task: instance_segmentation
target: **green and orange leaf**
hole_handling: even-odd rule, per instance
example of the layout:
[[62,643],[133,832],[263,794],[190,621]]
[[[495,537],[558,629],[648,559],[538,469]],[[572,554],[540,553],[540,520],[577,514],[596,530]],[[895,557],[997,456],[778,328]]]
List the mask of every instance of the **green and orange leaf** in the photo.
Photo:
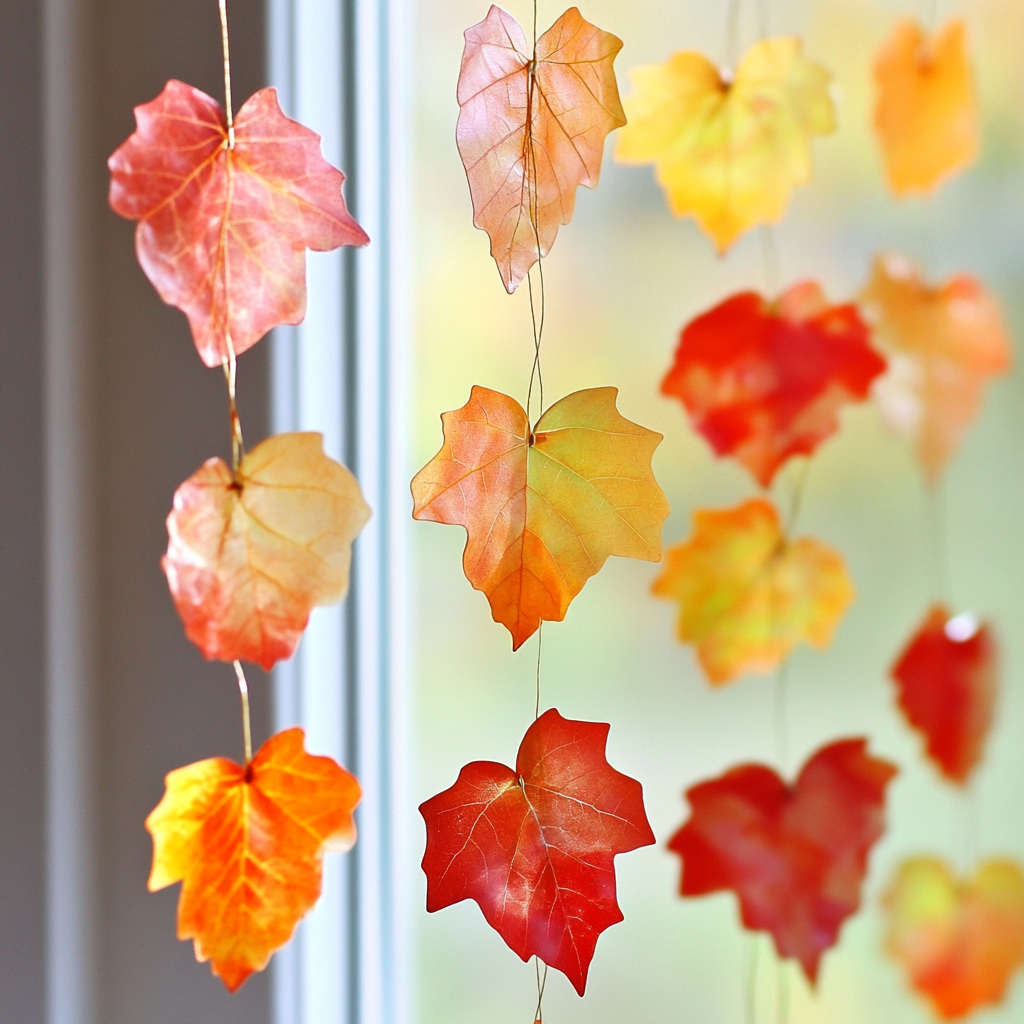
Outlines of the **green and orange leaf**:
[[252,661],[269,670],[277,660],[292,656],[314,607],[335,604],[347,594],[352,543],[371,515],[356,480],[346,468],[323,454],[321,434],[290,433],[270,437],[244,456],[235,474],[220,458],[212,458],[178,488],[167,523],[169,543],[162,565],[187,635],[210,659]]
[[653,584],[654,595],[679,603],[678,636],[685,643],[694,643],[703,669],[713,684],[723,684],[749,672],[767,673],[778,667],[801,641],[823,650],[831,641],[835,628],[856,595],[841,555],[812,538],[786,539],[776,508],[764,498],[754,498],[730,510],[696,510],[692,538],[668,550],[665,571]]
[[464,526],[468,534],[463,564],[469,582],[488,597],[494,619],[509,628],[515,650],[546,620],[560,621],[588,578],[598,573],[610,554],[658,562],[661,557],[661,529],[670,507],[651,470],[651,456],[663,437],[622,417],[615,407],[617,389],[609,387],[577,391],[551,406],[531,429],[525,410],[511,397],[476,385],[466,406],[442,416],[445,440],[442,449],[413,479],[414,518]]
[[182,881],[178,910],[178,938],[193,939],[197,961],[210,961],[213,972],[234,992],[252,972],[265,968],[272,954],[289,940],[297,924],[320,896],[323,852],[350,850],[357,837],[352,813],[362,797],[358,781],[330,758],[306,754],[302,729],[286,729],[266,742],[246,768],[224,758],[207,759],[168,773],[164,798],[145,820],[154,845],[150,892]]

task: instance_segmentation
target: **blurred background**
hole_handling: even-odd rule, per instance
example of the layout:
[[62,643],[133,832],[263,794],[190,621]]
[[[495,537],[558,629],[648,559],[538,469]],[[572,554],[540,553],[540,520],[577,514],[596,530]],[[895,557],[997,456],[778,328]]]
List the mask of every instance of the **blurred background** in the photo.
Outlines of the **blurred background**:
[[[1024,827],[1019,794],[1024,778],[1024,592],[1019,584],[1024,568],[1024,395],[1019,371],[996,382],[941,491],[952,603],[993,620],[1003,647],[1003,676],[998,718],[971,797],[943,785],[896,709],[888,668],[927,610],[934,554],[921,475],[909,446],[888,435],[871,405],[846,409],[841,432],[812,459],[798,532],[819,538],[844,553],[859,594],[828,652],[797,651],[788,682],[788,773],[829,740],[861,734],[901,771],[890,792],[888,833],[872,854],[863,910],[844,927],[839,946],[826,955],[817,992],[789,965],[792,1024],[911,1024],[931,1017],[884,954],[879,896],[903,857],[935,853],[963,868],[972,800],[977,809],[976,845],[981,854],[1024,858]],[[771,33],[802,35],[808,55],[834,72],[840,130],[813,143],[815,174],[774,232],[784,285],[815,276],[835,302],[859,292],[876,251],[890,248],[921,259],[933,280],[963,270],[977,275],[1001,297],[1011,331],[1024,337],[1024,66],[1019,57],[1024,8],[1018,1],[767,0]],[[544,625],[541,703],[569,717],[610,722],[609,759],[616,768],[641,780],[658,845],[616,859],[623,922],[601,936],[583,1001],[560,974],[550,972],[544,1004],[546,1022],[739,1024],[753,943],[760,943],[760,1020],[772,1021],[775,974],[767,941],[742,931],[733,895],[679,899],[679,862],[664,843],[687,816],[682,790],[745,760],[776,764],[773,678],[749,677],[713,692],[688,649],[674,640],[674,606],[649,595],[658,566],[613,558],[574,601],[565,622]],[[548,320],[542,359],[547,402],[584,387],[616,385],[622,414],[666,435],[653,464],[673,510],[663,533],[667,545],[688,537],[694,508],[728,506],[755,492],[747,473],[731,461],[717,461],[687,423],[680,405],[657,391],[685,322],[736,290],[769,288],[761,238],[754,230],[721,259],[691,221],[674,221],[650,168],[626,168],[613,162],[611,136],[599,189],[579,191],[575,215],[545,262]],[[412,443],[416,470],[441,447],[439,413],[462,406],[475,382],[525,400],[532,356],[528,295],[505,295],[483,233],[473,228],[469,194],[454,141],[455,93],[464,30],[487,14],[480,0],[417,3],[413,181],[416,359]],[[462,764],[481,758],[511,763],[533,711],[536,639],[512,655],[508,636],[461,573],[462,529],[414,523],[416,640],[413,658],[417,800],[451,786]],[[985,117],[982,161],[927,200],[896,201],[887,191],[871,123],[873,54],[900,14],[928,20],[934,6],[938,25],[953,15],[966,19]],[[433,915],[416,916],[416,1004],[422,1024],[500,1024],[529,1021],[536,997],[533,965],[519,962],[470,901]],[[728,2],[586,0],[583,17],[625,41],[615,66],[623,93],[629,68],[689,48],[726,62]],[[1002,1009],[976,1014],[984,1022],[1024,1020],[1024,984],[1016,983]],[[742,0],[742,48],[756,40],[760,4]],[[533,14],[529,0],[508,0],[503,6],[527,27]],[[774,496],[787,503],[796,477],[793,466],[777,480]],[[541,31],[556,20],[564,6],[540,0]],[[421,907],[425,885],[420,875],[413,890]]]

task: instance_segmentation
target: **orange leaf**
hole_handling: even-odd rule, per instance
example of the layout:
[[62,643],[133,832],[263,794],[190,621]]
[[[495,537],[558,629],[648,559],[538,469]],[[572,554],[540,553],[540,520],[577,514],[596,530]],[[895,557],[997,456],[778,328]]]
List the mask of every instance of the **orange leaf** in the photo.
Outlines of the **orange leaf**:
[[948,780],[961,785],[965,784],[981,759],[994,714],[998,688],[997,651],[992,630],[967,613],[952,618],[942,605],[933,607],[892,668],[891,674],[897,686],[899,705],[910,725],[924,736],[928,755]]
[[912,440],[929,483],[934,485],[980,408],[988,378],[1008,372],[1012,359],[1011,342],[996,298],[971,276],[959,275],[938,286],[927,285],[913,261],[890,253],[876,258],[871,280],[861,297],[862,308],[874,327],[876,339],[889,355],[889,372],[874,384],[874,394],[885,422],[896,433]]
[[793,286],[773,303],[750,291],[734,295],[689,323],[682,332],[673,365],[660,386],[663,394],[681,399],[696,429],[702,433],[718,456],[732,455],[745,466],[765,488],[781,466],[793,455],[811,455],[821,442],[838,430],[838,413],[845,402],[865,400],[872,382],[885,368],[885,361],[869,346],[869,330],[853,304],[830,306],[818,284],[808,281]]
[[920,25],[911,19],[901,19],[876,56],[874,71],[877,91],[874,123],[880,138],[890,186],[897,195],[930,191],[945,179],[975,161],[979,150],[978,108],[972,74],[966,48],[964,23],[955,19],[929,40]]
[[229,148],[225,112],[211,96],[173,79],[157,99],[135,108],[137,130],[110,158],[110,205],[119,215],[137,221],[136,248],[140,264],[163,300],[187,313],[198,352],[207,366],[218,366],[233,353],[242,354],[277,324],[299,324],[306,313],[305,249],[325,251],[344,245],[364,245],[369,239],[348,212],[340,190],[345,177],[322,158],[319,135],[282,115],[274,88],[260,89],[239,110],[234,122],[234,148]]
[[661,529],[670,507],[651,470],[651,456],[663,437],[620,416],[615,406],[617,388],[586,389],[565,397],[545,411],[531,432],[526,412],[513,398],[475,385],[467,405],[442,416],[445,440],[441,451],[413,479],[414,518],[464,526],[468,534],[463,565],[470,584],[487,595],[494,619],[510,629],[515,650],[536,631],[542,620],[562,621],[572,600],[611,554],[657,562],[661,557]]
[[749,672],[769,673],[786,659],[801,640],[822,649],[829,645],[838,622],[855,595],[841,555],[813,539],[786,540],[775,506],[763,498],[755,498],[729,510],[696,510],[691,540],[668,549],[665,571],[653,584],[653,594],[679,603],[678,636],[685,643],[695,643],[701,664],[712,684],[723,684]]
[[167,524],[170,543],[162,564],[188,637],[211,659],[252,661],[267,669],[294,652],[313,607],[337,603],[348,591],[351,544],[371,515],[355,479],[346,468],[323,454],[321,434],[291,433],[270,437],[243,457],[236,475],[220,458],[212,458],[178,488]]
[[906,968],[912,987],[925,997],[940,1018],[948,1020],[964,1017],[979,1007],[1002,1003],[1011,976],[1024,964],[1024,873],[1013,861],[986,860],[971,879],[959,880],[942,860],[921,856],[904,862],[883,900],[890,917],[886,942],[888,952]]
[[734,77],[720,71],[700,53],[679,52],[662,64],[637,67],[629,71],[635,93],[623,99],[629,122],[617,139],[616,159],[626,164],[655,164],[657,176],[675,216],[693,215],[721,253],[754,224],[778,222],[782,218],[792,189],[809,181],[812,172],[810,138],[835,131],[835,109],[829,93],[830,73],[802,55],[799,38],[777,38],[758,41],[745,55]]
[[153,865],[148,885],[151,892],[182,881],[178,912],[178,938],[193,939],[197,961],[210,960],[213,971],[234,992],[253,971],[263,970],[272,954],[289,940],[298,922],[320,897],[323,851],[351,849],[357,836],[352,814],[362,795],[357,780],[328,757],[311,756],[303,750],[304,731],[295,727],[268,739],[247,768],[224,758],[211,758],[168,773],[165,796],[145,821],[154,843]]
[[577,186],[597,187],[606,135],[625,123],[612,63],[622,46],[620,39],[587,23],[573,6],[531,48],[513,16],[493,5],[484,21],[467,30],[458,87],[457,143],[470,185],[475,225],[489,234],[492,254],[506,289],[513,293],[536,261],[551,250],[560,226],[571,222]]

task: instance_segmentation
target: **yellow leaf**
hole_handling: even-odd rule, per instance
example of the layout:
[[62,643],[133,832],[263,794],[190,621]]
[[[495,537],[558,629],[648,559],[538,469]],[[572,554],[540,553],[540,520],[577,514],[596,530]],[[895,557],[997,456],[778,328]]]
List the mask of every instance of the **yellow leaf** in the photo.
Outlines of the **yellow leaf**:
[[658,181],[666,191],[675,216],[692,215],[723,252],[744,232],[758,223],[774,223],[782,218],[792,189],[809,181],[812,172],[810,137],[834,132],[836,124],[828,71],[803,56],[799,38],[776,38],[759,41],[748,51],[731,81],[701,54],[681,51],[662,64],[637,67],[629,73],[636,92],[623,100],[628,122],[617,138],[616,159],[627,164],[655,163]]
[[696,510],[692,539],[668,550],[665,571],[653,584],[653,594],[679,603],[678,636],[683,642],[696,644],[700,662],[712,684],[722,684],[748,672],[767,673],[775,669],[801,640],[822,649],[828,646],[838,623],[855,594],[841,555],[813,539],[786,540],[777,511],[769,501],[757,497],[731,510]]
[[562,621],[572,600],[612,554],[659,562],[661,555],[661,529],[670,507],[651,470],[651,456],[663,437],[620,416],[615,405],[617,389],[610,387],[583,390],[565,397],[546,410],[531,431],[525,410],[511,397],[476,385],[466,406],[442,416],[445,440],[442,449],[412,480],[415,519],[465,526],[468,536],[463,563],[467,579],[488,597],[494,619],[507,627],[516,650],[546,620]]
[[964,23],[954,19],[930,40],[918,23],[910,19],[901,19],[876,56],[874,72],[876,85],[875,127],[880,138],[889,182],[896,195],[931,191],[945,179],[973,162],[980,150],[977,101],[966,45]]

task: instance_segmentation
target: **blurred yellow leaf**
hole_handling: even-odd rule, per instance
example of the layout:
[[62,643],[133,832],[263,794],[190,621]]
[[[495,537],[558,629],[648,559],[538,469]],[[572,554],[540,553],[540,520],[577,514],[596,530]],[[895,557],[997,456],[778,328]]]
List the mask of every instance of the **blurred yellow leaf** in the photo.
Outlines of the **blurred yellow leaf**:
[[826,648],[841,617],[855,596],[842,556],[818,541],[807,538],[786,540],[777,511],[769,501],[758,497],[729,510],[696,510],[692,539],[668,550],[666,570],[653,584],[653,594],[679,603],[678,636],[683,642],[696,644],[700,662],[712,684],[722,684],[748,672],[769,673],[787,657],[801,640],[819,648]]
[[973,162],[980,151],[977,100],[966,45],[964,23],[955,19],[929,39],[920,25],[912,19],[901,19],[876,56],[874,71],[876,86],[875,126],[880,139],[889,182],[896,195],[930,191],[945,179]]
[[830,72],[803,56],[798,38],[774,38],[757,42],[742,59],[734,79],[696,52],[679,52],[664,63],[633,68],[629,75],[636,92],[623,100],[628,122],[617,138],[616,159],[627,164],[655,163],[658,181],[666,191],[672,212],[679,217],[692,215],[723,252],[743,233],[756,224],[777,222],[782,218],[792,189],[809,181],[812,171],[809,138],[836,130],[835,111],[829,92]]

